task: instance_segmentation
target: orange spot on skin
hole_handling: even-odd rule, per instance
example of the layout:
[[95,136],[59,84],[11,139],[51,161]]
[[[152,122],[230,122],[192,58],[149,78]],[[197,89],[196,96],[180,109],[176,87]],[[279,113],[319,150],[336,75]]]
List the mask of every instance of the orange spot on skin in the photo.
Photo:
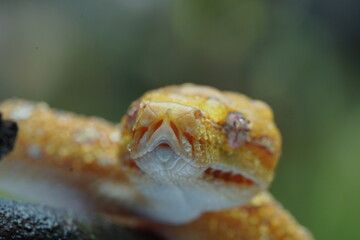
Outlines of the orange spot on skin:
[[240,174],[237,174],[233,176],[231,180],[235,182],[244,184],[249,185],[251,185],[255,183],[251,180],[246,178]]
[[152,125],[151,129],[147,137],[147,140],[149,140],[153,133],[162,125],[163,121],[162,119],[158,121],[153,125]]
[[185,137],[191,145],[193,145],[194,139],[194,137],[190,134],[188,132],[184,132],[184,135]]
[[217,171],[214,171],[213,176],[216,178],[220,178],[222,174],[223,173],[219,170],[215,170]]
[[138,129],[139,135],[139,136],[137,140],[139,141],[145,134],[148,130],[148,127],[141,127]]
[[164,147],[166,147],[170,148],[170,145],[166,143],[163,143],[158,146]]
[[171,120],[170,125],[175,134],[178,139],[179,139],[179,130],[175,124],[174,124]]
[[226,174],[225,172],[222,176],[222,178],[226,181],[230,181],[232,177],[232,173],[228,172]]
[[160,120],[155,124],[154,125],[152,129],[152,132],[154,132],[162,125],[163,121],[164,120]]
[[128,161],[126,165],[131,168],[134,168],[138,169],[138,166],[137,165],[134,161],[130,160],[132,161]]
[[252,186],[254,183],[251,179],[249,179],[240,174],[233,175],[233,173],[231,172],[224,172],[220,170],[215,170],[211,168],[209,168],[205,170],[205,174],[210,175],[215,178],[220,179],[227,182],[233,182],[239,184],[246,185]]
[[251,143],[246,143],[246,147],[247,151],[251,151],[259,160],[260,158],[263,167],[268,169],[270,170],[274,170],[277,164],[277,160],[279,156],[278,151],[274,154],[269,151],[266,147],[253,143],[249,142]]

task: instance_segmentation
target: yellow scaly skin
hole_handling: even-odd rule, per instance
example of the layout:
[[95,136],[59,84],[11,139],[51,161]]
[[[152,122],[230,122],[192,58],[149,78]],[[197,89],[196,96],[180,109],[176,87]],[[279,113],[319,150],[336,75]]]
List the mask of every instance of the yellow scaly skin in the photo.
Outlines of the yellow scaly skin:
[[[99,211],[107,214],[124,216],[124,212],[129,210],[133,225],[150,228],[170,239],[312,239],[311,235],[292,218],[266,191],[273,178],[273,174],[281,151],[281,137],[274,123],[271,109],[264,103],[233,92],[222,92],[213,88],[188,84],[177,86],[171,86],[149,92],[133,103],[118,127],[99,118],[78,116],[74,114],[54,111],[45,104],[39,104],[18,100],[9,100],[0,104],[0,111],[4,114],[4,118],[17,121],[20,129],[15,149],[0,165],[0,174],[20,169],[36,169],[40,172],[51,171],[51,179],[71,189],[79,195],[80,203],[85,203],[85,209]],[[163,223],[152,221],[152,208],[148,209],[139,206],[152,204],[153,199],[137,188],[135,179],[140,179],[145,176],[147,182],[156,179],[155,183],[167,181],[181,184],[186,179],[193,179],[191,185],[201,187],[206,184],[210,191],[220,191],[219,187],[230,190],[223,192],[230,200],[220,207],[210,205],[211,212],[204,213],[195,220],[189,218],[188,224],[183,219],[176,224],[166,224],[166,220],[153,217]],[[185,172],[179,171],[175,173],[167,169],[154,172],[141,165],[144,154],[153,144],[155,151],[160,148],[191,161],[192,168]],[[157,133],[169,133],[166,140],[152,140]],[[148,216],[146,221],[141,215]],[[159,173],[163,177],[154,176]]]

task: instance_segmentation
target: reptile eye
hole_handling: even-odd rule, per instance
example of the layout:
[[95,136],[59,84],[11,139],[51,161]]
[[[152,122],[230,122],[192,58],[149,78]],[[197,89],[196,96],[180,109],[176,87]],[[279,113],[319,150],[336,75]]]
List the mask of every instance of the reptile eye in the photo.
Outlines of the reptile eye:
[[249,129],[249,124],[250,124],[249,120],[244,117],[242,113],[236,112],[230,112],[227,116],[226,121],[224,127],[225,132],[228,143],[230,144],[232,148],[237,149],[243,144],[249,135],[250,127]]

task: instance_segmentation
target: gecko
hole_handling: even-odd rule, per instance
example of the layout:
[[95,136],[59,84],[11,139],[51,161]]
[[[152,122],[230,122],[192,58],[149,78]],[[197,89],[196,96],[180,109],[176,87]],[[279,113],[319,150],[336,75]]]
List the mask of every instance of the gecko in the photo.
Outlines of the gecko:
[[20,126],[14,151],[0,162],[0,189],[36,202],[58,207],[75,209],[81,211],[94,211],[104,214],[117,223],[151,230],[167,239],[181,240],[186,239],[204,239],[245,240],[249,239],[296,240],[313,240],[311,233],[297,222],[272,196],[267,190],[272,181],[281,151],[281,135],[275,123],[271,108],[265,103],[235,92],[221,91],[211,87],[191,84],[182,84],[149,91],[133,102],[119,124],[114,124],[98,117],[89,117],[51,108],[45,103],[36,103],[24,100],[14,99],[3,101],[0,105],[4,118],[14,121]]

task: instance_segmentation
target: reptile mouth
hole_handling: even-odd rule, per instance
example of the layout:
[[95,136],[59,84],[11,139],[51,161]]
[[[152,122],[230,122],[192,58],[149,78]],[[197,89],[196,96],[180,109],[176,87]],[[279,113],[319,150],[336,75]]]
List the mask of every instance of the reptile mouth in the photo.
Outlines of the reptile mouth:
[[[215,181],[219,181],[224,182],[229,184],[233,184],[240,185],[246,187],[250,187],[256,185],[255,181],[247,177],[240,173],[236,173],[232,171],[221,170],[215,167],[207,167],[203,172],[203,176],[206,180]],[[136,171],[147,172],[149,173],[149,168],[145,163],[149,163],[148,159],[145,154],[144,156],[140,158],[135,160],[131,159],[125,162],[125,166]],[[189,167],[194,170],[199,168],[189,165],[179,156],[177,162],[172,163],[172,167],[168,171],[169,174],[176,175],[181,175],[181,169],[186,169],[185,164]],[[154,151],[166,151],[171,151],[171,146],[165,143],[159,144],[159,149],[155,148]],[[162,159],[166,160],[167,158],[166,156]],[[157,156],[159,155],[153,152]],[[199,173],[200,175],[199,171],[195,171]],[[182,164],[179,163],[182,161]],[[150,155],[152,154],[150,151]]]
[[163,139],[155,144],[150,144],[153,146],[148,147],[147,151],[140,155],[136,156],[136,158],[130,158],[126,165],[134,169],[138,169],[147,174],[156,178],[161,178],[165,177],[170,178],[186,177],[195,176],[201,175],[205,169],[204,167],[197,166],[193,161],[185,156],[178,150],[174,147],[174,143],[167,139]]

